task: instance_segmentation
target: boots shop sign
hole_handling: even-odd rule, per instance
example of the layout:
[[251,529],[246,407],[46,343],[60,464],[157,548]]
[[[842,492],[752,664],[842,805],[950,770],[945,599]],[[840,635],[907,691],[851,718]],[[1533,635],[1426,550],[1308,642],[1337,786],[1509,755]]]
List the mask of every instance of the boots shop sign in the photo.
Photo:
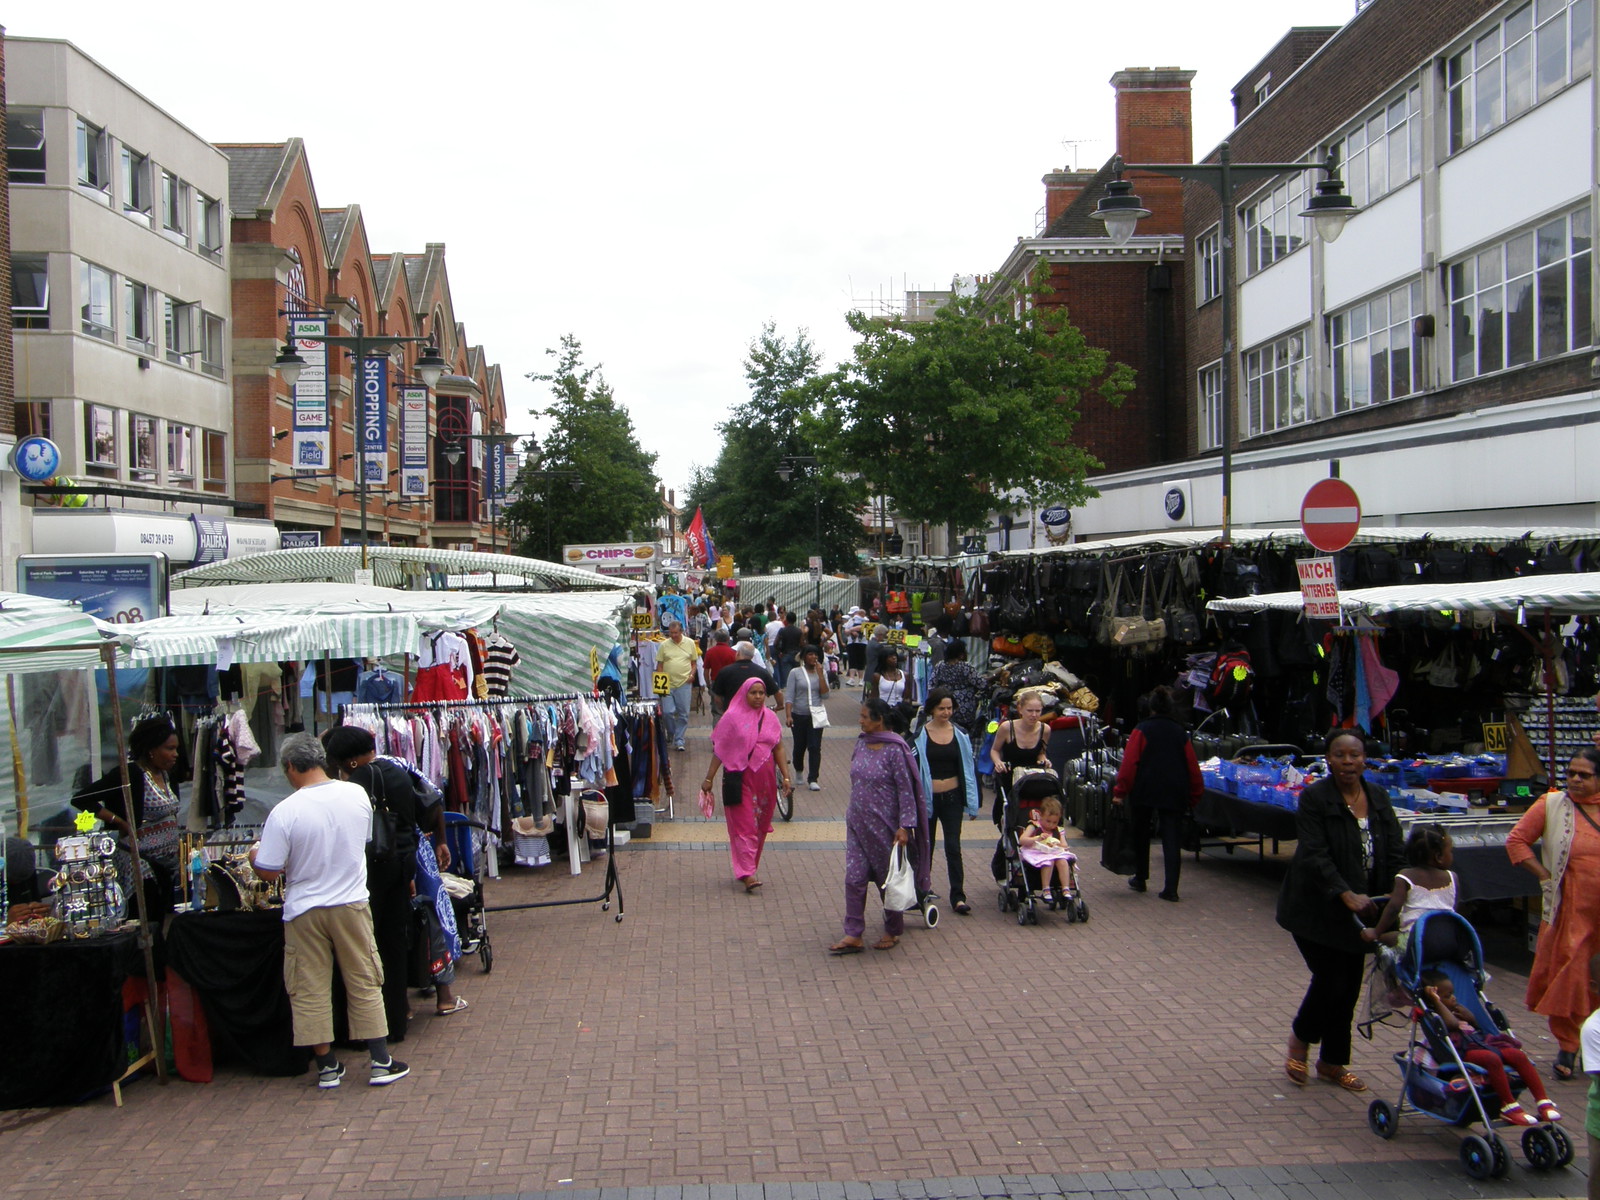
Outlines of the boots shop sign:
[[596,572],[605,575],[654,580],[661,560],[661,551],[659,543],[627,543],[567,545],[563,547],[563,561],[566,565]]

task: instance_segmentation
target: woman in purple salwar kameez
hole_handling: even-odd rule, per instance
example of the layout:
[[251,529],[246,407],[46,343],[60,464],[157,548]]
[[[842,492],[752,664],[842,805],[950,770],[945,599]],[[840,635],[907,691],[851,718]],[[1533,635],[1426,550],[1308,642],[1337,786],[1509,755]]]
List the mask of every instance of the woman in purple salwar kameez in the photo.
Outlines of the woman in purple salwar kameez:
[[[905,844],[912,856],[919,892],[927,890],[927,836],[920,776],[912,751],[900,735],[886,728],[893,712],[888,704],[872,697],[862,704],[859,723],[861,731],[852,757],[850,798],[846,814],[845,908],[842,939],[828,949],[833,955],[857,954],[864,948],[865,896],[868,883],[882,885],[887,875],[892,849]],[[904,913],[888,909],[884,911],[884,936],[873,946],[880,951],[894,948],[904,928]]]
[[793,782],[782,740],[782,725],[776,713],[766,707],[767,695],[764,680],[754,677],[741,685],[712,734],[712,762],[702,786],[709,792],[719,769],[743,773],[738,802],[729,802],[725,779],[723,808],[734,876],[748,894],[763,886],[757,875],[766,836],[771,832],[780,775],[785,792],[793,792]]

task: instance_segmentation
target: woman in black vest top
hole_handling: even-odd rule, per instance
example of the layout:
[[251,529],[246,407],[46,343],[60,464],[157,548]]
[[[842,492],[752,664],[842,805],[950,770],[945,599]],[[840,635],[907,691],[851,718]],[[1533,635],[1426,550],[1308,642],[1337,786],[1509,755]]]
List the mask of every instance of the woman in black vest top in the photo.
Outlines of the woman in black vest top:
[[1130,735],[1113,789],[1113,803],[1129,803],[1137,872],[1129,879],[1129,887],[1143,894],[1147,887],[1152,826],[1158,829],[1162,838],[1165,880],[1160,899],[1178,902],[1183,815],[1199,801],[1204,787],[1198,761],[1187,730],[1173,718],[1173,691],[1161,685],[1149,693],[1150,718],[1140,723]]

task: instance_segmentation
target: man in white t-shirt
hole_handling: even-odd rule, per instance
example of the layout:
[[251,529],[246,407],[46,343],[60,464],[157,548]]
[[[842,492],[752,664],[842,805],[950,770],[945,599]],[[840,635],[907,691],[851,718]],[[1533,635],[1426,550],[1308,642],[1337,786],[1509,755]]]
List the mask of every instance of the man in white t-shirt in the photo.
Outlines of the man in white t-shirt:
[[345,985],[350,1037],[367,1042],[372,1086],[383,1086],[405,1077],[410,1068],[390,1055],[381,987],[383,980],[368,901],[366,848],[371,832],[373,808],[366,792],[356,784],[330,779],[323,744],[310,734],[300,733],[284,738],[279,763],[295,791],[272,809],[249,859],[258,876],[270,882],[282,878],[285,885],[285,986],[290,997],[296,1045],[309,1046],[317,1059],[319,1088],[338,1088],[345,1072],[333,1051],[332,972],[336,961]]

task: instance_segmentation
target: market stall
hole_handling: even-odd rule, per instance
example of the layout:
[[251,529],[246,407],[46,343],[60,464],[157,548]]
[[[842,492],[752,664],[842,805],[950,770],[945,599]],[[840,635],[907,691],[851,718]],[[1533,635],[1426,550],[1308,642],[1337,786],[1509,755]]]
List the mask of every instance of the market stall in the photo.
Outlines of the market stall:
[[766,575],[739,575],[739,602],[753,606],[764,605],[771,599],[787,610],[803,614],[818,603],[825,613],[835,607],[846,610],[859,603],[860,581],[858,577],[825,575],[818,582],[807,572]]
[[280,550],[228,559],[181,571],[172,578],[173,595],[181,588],[221,584],[314,581],[375,584],[383,587],[446,590],[450,575],[481,574],[521,578],[526,586],[552,591],[583,590],[634,590],[629,582],[543,560],[474,551],[457,551],[430,547],[344,546]]

